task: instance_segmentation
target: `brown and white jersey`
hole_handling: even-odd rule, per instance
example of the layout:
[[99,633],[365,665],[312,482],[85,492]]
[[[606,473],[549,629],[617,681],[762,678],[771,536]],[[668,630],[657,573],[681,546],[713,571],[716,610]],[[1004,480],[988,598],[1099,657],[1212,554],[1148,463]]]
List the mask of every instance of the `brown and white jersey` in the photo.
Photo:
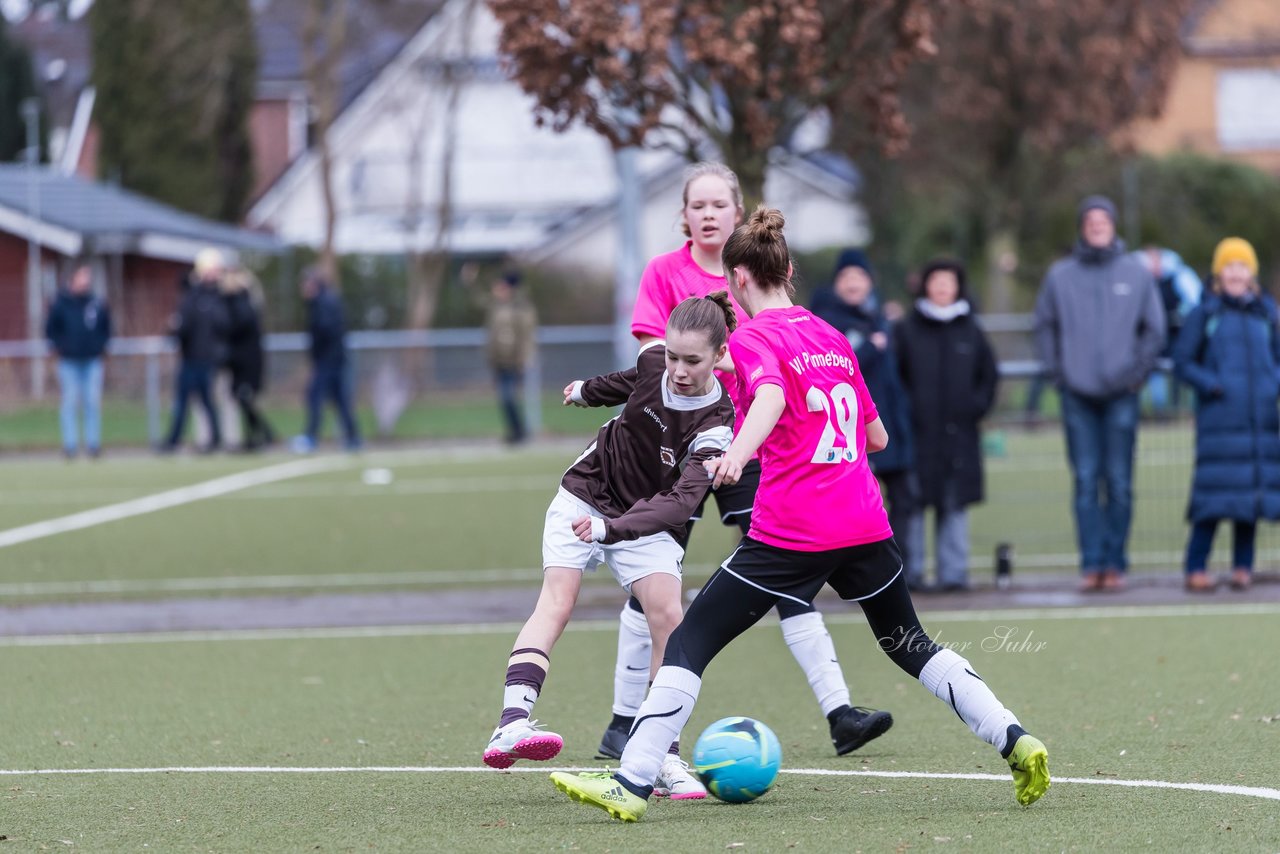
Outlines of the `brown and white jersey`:
[[663,531],[673,531],[681,541],[682,532],[712,482],[701,463],[724,454],[731,442],[735,411],[728,393],[717,380],[709,393],[696,397],[680,396],[668,389],[664,342],[657,341],[641,349],[635,368],[586,380],[575,395],[590,407],[625,404],[621,413],[602,426],[595,440],[564,475],[561,486],[608,518],[606,543],[630,540]]

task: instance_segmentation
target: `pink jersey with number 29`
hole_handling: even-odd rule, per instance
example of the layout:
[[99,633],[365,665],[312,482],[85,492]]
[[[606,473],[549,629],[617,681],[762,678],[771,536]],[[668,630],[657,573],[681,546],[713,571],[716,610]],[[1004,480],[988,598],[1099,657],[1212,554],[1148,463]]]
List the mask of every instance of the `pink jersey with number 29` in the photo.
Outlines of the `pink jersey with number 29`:
[[741,399],[751,402],[762,385],[773,384],[784,389],[785,411],[758,451],[762,466],[761,484],[755,498],[750,536],[771,546],[802,551],[822,551],[883,540],[892,535],[878,484],[866,460],[866,425],[879,417],[847,338],[799,306],[763,311],[732,334],[729,347],[736,367]]

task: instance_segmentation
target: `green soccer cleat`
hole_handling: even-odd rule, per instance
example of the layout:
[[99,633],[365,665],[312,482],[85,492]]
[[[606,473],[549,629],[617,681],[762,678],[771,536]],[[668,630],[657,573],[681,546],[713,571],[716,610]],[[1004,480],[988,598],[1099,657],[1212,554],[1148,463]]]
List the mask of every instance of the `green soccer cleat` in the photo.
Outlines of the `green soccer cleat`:
[[1007,734],[1007,748],[1002,754],[1011,768],[1015,786],[1015,796],[1017,801],[1024,806],[1029,805],[1044,795],[1050,785],[1050,779],[1047,762],[1047,750],[1043,743],[1017,725],[1010,725]]
[[637,822],[647,811],[647,801],[630,792],[607,772],[584,772],[576,775],[564,772],[553,772],[550,777],[556,787],[574,801],[594,806],[604,810],[613,818],[626,822]]

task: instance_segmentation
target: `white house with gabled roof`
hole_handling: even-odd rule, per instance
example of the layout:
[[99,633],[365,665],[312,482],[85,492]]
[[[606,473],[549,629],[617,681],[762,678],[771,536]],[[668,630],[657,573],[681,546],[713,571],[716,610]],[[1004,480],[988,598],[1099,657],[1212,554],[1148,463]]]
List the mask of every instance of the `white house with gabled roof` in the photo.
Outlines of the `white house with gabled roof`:
[[[535,125],[532,98],[505,74],[497,53],[499,25],[480,0],[447,0],[338,117],[329,132],[336,217],[335,245],[338,253],[400,253],[444,248],[457,255],[515,257],[554,266],[611,274],[617,245],[615,211],[618,186],[612,149],[600,135],[580,125],[560,134]],[[864,213],[856,203],[857,173],[831,156],[780,155],[767,172],[765,197],[787,213],[789,241],[798,250],[866,242]],[[323,241],[325,220],[319,151],[313,146],[262,194],[247,216],[248,226],[270,230],[285,242],[319,246]],[[678,228],[683,160],[669,150],[641,151],[637,166],[642,182],[641,251],[645,258],[677,247],[684,239]],[[441,230],[441,208],[448,198],[449,227]]]

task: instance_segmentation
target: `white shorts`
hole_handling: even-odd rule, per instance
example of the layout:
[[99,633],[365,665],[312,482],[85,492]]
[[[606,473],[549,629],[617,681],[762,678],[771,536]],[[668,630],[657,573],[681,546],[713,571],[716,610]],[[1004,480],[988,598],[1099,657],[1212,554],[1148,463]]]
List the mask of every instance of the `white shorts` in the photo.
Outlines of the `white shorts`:
[[573,532],[572,522],[584,515],[603,517],[601,513],[560,487],[546,514],[543,538],[543,567],[561,567],[593,572],[599,564],[607,564],[615,578],[628,592],[635,581],[657,573],[665,573],[680,579],[684,550],[669,533],[663,532],[608,545],[596,542],[584,543]]

